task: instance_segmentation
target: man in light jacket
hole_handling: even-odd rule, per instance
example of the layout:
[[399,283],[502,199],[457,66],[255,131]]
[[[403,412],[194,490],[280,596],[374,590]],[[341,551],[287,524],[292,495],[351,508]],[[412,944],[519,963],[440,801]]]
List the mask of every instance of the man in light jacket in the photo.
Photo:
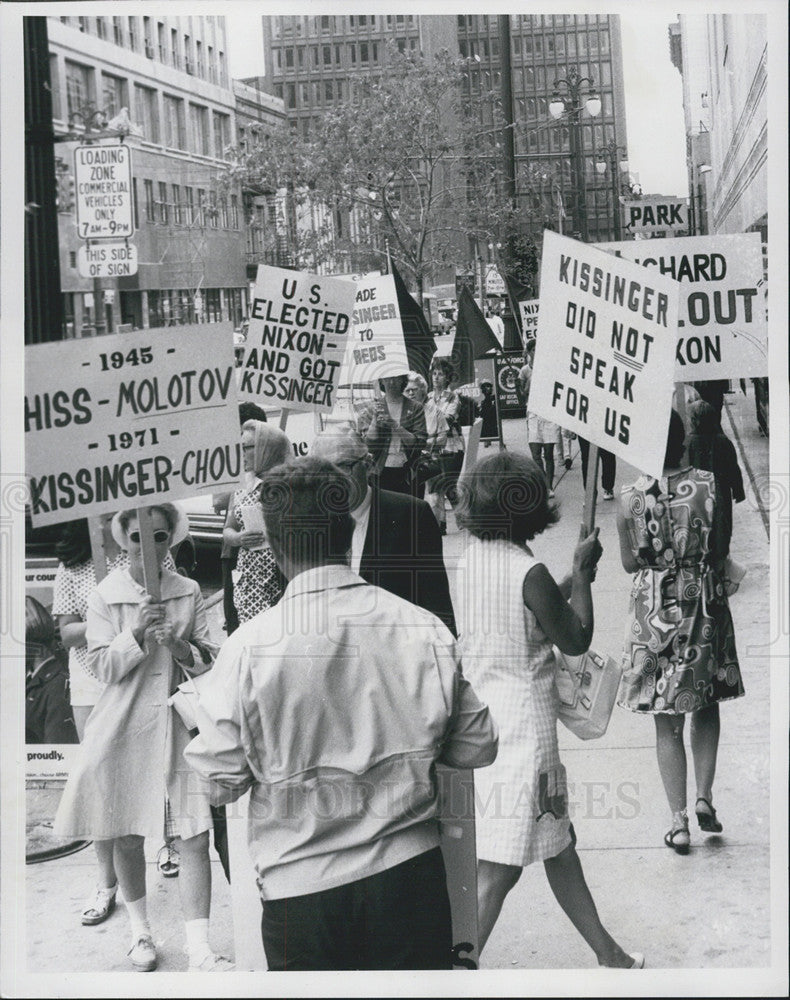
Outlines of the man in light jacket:
[[433,614],[366,582],[347,565],[353,530],[349,479],[327,461],[307,457],[267,473],[262,493],[267,538],[289,584],[279,604],[240,627],[222,648],[199,707],[199,735],[185,752],[191,765],[213,784],[217,801],[232,801],[251,787],[249,838],[263,904],[262,934],[269,970],[434,969],[451,968],[451,921],[438,829],[435,764],[464,768],[485,766],[495,760],[498,736],[492,718],[463,677],[453,635]]

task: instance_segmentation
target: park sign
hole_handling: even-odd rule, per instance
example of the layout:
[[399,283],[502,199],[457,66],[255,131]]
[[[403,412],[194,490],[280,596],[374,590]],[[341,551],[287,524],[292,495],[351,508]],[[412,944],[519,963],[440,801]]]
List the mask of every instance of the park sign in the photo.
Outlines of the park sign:
[[623,201],[625,220],[625,228],[631,235],[648,235],[658,232],[663,233],[688,230],[688,206],[685,199],[660,196],[648,196],[637,200],[627,200]]
[[541,327],[551,335],[537,338],[528,409],[609,451],[651,476],[659,476],[662,472],[671,405],[678,308],[679,285],[669,277],[644,270],[640,266],[547,230],[544,234],[540,289]]
[[32,521],[35,527],[214,492],[227,492],[239,484],[241,469],[234,361],[230,338],[217,337],[214,328],[208,325],[136,332],[27,346],[25,358],[25,409],[26,463]]
[[601,244],[600,248],[633,261],[674,279],[680,283],[680,307],[674,377],[676,381],[697,381],[767,376],[768,372],[767,327],[762,289],[763,271],[760,233],[742,233],[655,240],[649,242],[631,241]]
[[74,150],[76,212],[78,236],[83,239],[123,238],[132,236],[134,232],[132,201],[132,169],[130,148],[122,143],[81,145]]
[[249,327],[241,368],[239,397],[269,408],[278,407],[284,410],[331,412],[351,329],[356,286],[352,281],[261,265],[258,271],[251,307]]
[[339,378],[339,384],[351,384],[358,385],[393,376],[408,373],[409,367],[394,278],[391,274],[370,273],[356,278],[356,289],[352,320],[353,330],[349,338],[345,359]]
[[533,339],[537,336],[539,301],[538,299],[518,302],[522,326],[524,341]]
[[95,278],[112,277],[121,277],[133,275],[138,272],[138,261],[137,248],[134,244],[122,243],[104,243],[88,244],[79,247],[77,255],[78,272],[81,277]]

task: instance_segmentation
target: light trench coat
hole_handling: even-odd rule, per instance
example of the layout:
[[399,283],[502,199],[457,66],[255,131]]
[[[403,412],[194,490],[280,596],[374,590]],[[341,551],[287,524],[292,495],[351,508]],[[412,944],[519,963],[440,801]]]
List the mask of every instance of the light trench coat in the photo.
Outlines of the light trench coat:
[[[127,569],[117,569],[106,576],[88,598],[87,639],[89,667],[106,685],[87,722],[78,761],[68,780],[56,818],[55,829],[59,835],[107,839],[131,834],[162,839],[164,831],[164,806],[166,793],[179,836],[188,839],[212,827],[207,784],[186,763],[182,754],[191,737],[178,715],[167,703],[169,695],[186,677],[167,649],[147,640],[145,648],[140,648],[130,628],[145,592],[133,579]],[[198,583],[163,569],[161,576],[161,601],[178,637],[190,643],[196,669],[192,673],[203,673],[213,662],[217,648],[210,640],[204,607]]]

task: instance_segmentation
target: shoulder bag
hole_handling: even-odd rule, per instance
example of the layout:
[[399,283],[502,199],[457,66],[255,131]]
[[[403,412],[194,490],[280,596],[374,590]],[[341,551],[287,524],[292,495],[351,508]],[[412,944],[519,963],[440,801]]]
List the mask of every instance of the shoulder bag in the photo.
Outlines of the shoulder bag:
[[599,738],[606,732],[616,699],[622,674],[622,668],[612,657],[590,650],[580,656],[567,656],[554,647],[556,665],[555,681],[559,698],[558,719],[579,738],[585,740]]

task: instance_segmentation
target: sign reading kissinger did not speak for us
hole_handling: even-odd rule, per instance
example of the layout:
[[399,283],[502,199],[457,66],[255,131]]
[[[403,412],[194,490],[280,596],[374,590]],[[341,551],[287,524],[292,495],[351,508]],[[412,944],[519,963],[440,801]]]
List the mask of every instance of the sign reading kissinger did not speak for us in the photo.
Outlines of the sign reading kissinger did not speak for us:
[[633,263],[546,230],[544,234],[540,294],[542,335],[537,339],[529,403],[530,410],[608,450],[649,475],[659,476],[662,471],[671,404],[678,309],[679,287],[673,279],[641,269]]
[[356,285],[351,281],[261,265],[258,270],[239,385],[239,396],[264,406],[301,411],[331,412],[352,322]]
[[641,241],[629,241],[601,244],[601,248],[680,282],[681,292],[678,336],[675,355],[675,380],[685,381],[758,377],[768,375],[767,323],[762,285],[763,273],[761,238],[759,232]]
[[233,349],[229,338],[222,338],[209,326],[148,331],[28,346],[26,350],[25,408],[26,462],[32,519],[35,527],[132,507],[232,489],[240,481],[241,467]]

